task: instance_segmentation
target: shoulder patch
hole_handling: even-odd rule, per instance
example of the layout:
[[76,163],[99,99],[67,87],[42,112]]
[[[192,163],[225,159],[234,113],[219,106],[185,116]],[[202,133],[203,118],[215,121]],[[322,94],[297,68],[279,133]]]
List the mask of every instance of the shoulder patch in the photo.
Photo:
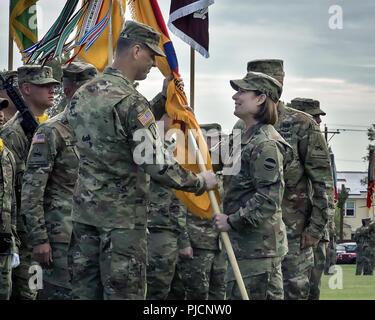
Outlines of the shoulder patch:
[[41,133],[37,134],[35,134],[32,140],[32,144],[38,144],[45,143],[45,134]]
[[263,163],[263,165],[265,169],[270,171],[275,169],[277,163],[275,159],[271,158],[266,158]]
[[151,123],[155,121],[154,116],[150,109],[148,109],[143,112],[137,115],[139,116],[137,117],[141,124],[145,127]]

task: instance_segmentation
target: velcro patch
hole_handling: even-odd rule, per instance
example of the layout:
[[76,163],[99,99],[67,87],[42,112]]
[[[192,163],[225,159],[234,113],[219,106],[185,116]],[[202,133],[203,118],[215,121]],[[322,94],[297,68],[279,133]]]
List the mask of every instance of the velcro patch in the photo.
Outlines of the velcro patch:
[[137,117],[141,124],[145,127],[151,123],[155,121],[154,116],[150,109],[147,109],[147,110],[139,114],[138,117]]
[[263,165],[265,169],[270,171],[275,169],[276,165],[276,160],[272,158],[266,158],[264,161]]
[[32,140],[32,144],[36,144],[45,143],[45,134],[35,134]]

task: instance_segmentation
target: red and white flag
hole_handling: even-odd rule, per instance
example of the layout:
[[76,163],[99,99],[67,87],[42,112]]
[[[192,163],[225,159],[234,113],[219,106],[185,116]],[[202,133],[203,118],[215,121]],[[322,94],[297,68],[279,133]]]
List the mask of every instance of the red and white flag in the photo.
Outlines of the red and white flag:
[[173,33],[197,51],[202,55],[207,58],[209,57],[209,34],[208,27],[209,29],[208,7],[215,2],[213,0],[171,0],[170,13],[168,24],[168,26]]

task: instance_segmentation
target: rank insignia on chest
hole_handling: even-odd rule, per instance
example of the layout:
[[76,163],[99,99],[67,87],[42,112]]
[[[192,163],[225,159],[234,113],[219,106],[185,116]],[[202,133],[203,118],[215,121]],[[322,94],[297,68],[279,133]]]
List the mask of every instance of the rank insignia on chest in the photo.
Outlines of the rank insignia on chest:
[[45,143],[45,134],[35,134],[32,140],[32,144],[36,144]]
[[150,111],[152,110],[147,109],[147,110],[143,112],[138,115],[138,119],[144,127],[145,126],[146,126],[154,121],[154,117],[152,112]]

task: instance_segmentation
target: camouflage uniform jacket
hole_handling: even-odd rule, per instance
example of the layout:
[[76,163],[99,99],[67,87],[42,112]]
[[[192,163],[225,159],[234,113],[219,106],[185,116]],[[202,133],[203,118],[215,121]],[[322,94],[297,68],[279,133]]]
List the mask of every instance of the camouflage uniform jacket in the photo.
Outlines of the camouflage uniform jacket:
[[[147,220],[146,197],[146,173],[159,182],[169,187],[200,194],[204,192],[204,181],[196,175],[185,170],[168,155],[164,148],[148,101],[136,90],[131,82],[118,70],[108,67],[103,74],[81,87],[72,98],[69,106],[68,121],[73,128],[77,139],[77,147],[80,155],[78,180],[74,191],[72,217],[74,221],[98,227],[133,229],[146,227]],[[146,153],[142,146],[148,148]]]
[[[243,132],[241,139],[241,149],[239,154],[230,152],[233,162],[240,161],[240,172],[235,175],[224,175],[224,196],[223,205],[225,214],[229,215],[228,221],[234,230],[230,230],[229,234],[238,260],[246,259],[284,256],[287,252],[287,241],[285,225],[282,220],[281,204],[284,190],[284,180],[283,176],[284,156],[289,151],[290,147],[275,130],[271,125],[258,125]],[[225,166],[223,172],[225,173]]]
[[163,230],[168,230],[174,232],[178,238],[178,246],[182,249],[190,245],[186,233],[186,209],[174,194],[173,190],[160,184],[151,179],[148,200],[149,198],[149,204],[148,227],[151,232],[159,232]]
[[359,251],[369,246],[369,227],[367,226],[362,226],[358,228],[357,228],[353,237],[357,244],[357,250]]
[[332,179],[328,149],[324,138],[316,124],[311,116],[303,112],[286,107],[280,100],[278,107],[279,118],[275,128],[294,150],[294,160],[285,173],[285,192],[282,206],[283,214],[283,219],[287,227],[288,239],[294,239],[299,238],[302,232],[305,231],[314,237],[319,239],[323,236],[328,219],[328,204],[327,191],[328,187],[332,185]]
[[369,245],[375,253],[375,221],[371,222],[368,228],[369,240]]
[[21,214],[25,216],[26,224],[28,231],[28,238],[32,246],[44,243],[48,241],[52,242],[69,243],[72,228],[71,215],[72,199],[74,186],[77,178],[78,162],[78,153],[75,146],[75,137],[72,129],[68,124],[66,118],[66,112],[62,112],[56,116],[39,126],[34,136],[26,165],[26,170],[23,177]]
[[20,123],[22,119],[18,111],[2,128],[0,134],[1,137],[8,148],[12,153],[14,157],[16,166],[15,167],[15,189],[17,208],[17,233],[27,232],[24,223],[24,222],[19,213],[20,207],[21,197],[22,177],[25,170],[25,164],[28,154],[30,147],[30,143],[25,135]]
[[18,244],[18,238],[16,230],[16,208],[14,188],[15,176],[15,161],[13,156],[11,152],[3,145],[0,151],[1,171],[1,177],[0,190],[1,194],[0,233],[4,235],[8,235],[12,238],[12,242],[9,253],[13,253],[18,252],[16,244]]

